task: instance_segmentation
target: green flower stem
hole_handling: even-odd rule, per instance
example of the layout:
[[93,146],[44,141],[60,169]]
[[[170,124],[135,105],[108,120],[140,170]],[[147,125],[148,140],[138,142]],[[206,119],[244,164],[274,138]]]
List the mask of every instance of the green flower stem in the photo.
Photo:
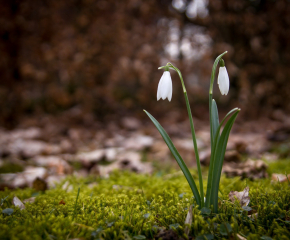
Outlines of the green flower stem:
[[210,136],[211,140],[210,138],[211,142],[210,140],[211,144],[211,153],[212,155],[213,145],[213,136],[214,138],[212,123],[212,93],[209,93],[209,112],[210,128]]
[[209,94],[212,94],[213,92],[213,87],[215,76],[216,66],[217,68],[218,63],[223,56],[228,52],[226,50],[225,52],[221,54],[217,57],[215,61],[212,69],[211,80],[210,85]]
[[[208,180],[210,180],[210,177],[214,174],[213,173],[214,169],[213,170],[214,163],[212,162],[214,159],[213,155],[214,153],[214,138],[212,122],[212,97],[213,87],[215,76],[216,69],[218,64],[220,60],[227,52],[226,50],[225,52],[219,55],[214,62],[212,69],[210,81],[209,94],[209,115],[210,133],[210,138],[211,154],[211,158],[208,178],[209,178]],[[211,201],[208,195],[209,194],[209,190],[207,186],[206,206],[209,207]],[[209,182],[208,183],[209,185]]]
[[[210,81],[209,94],[209,117],[210,133],[210,137],[211,155],[215,154],[214,153],[214,136],[212,122],[212,97],[213,87],[215,76],[216,69],[218,64],[220,60],[227,52],[226,50],[225,52],[219,55],[214,62],[212,69]],[[211,156],[210,168],[209,169],[209,174],[208,178],[213,175],[213,170],[214,172],[213,165],[214,167],[214,162],[212,162],[214,159],[215,158]],[[206,204],[208,208],[211,200],[208,198],[208,194],[209,190],[207,188]]]
[[215,76],[216,68],[220,60],[227,52],[226,50],[225,52],[219,55],[216,59],[213,66],[212,71],[210,84],[209,95],[209,108],[210,124],[210,128],[211,146],[211,153],[213,150],[213,143],[214,137],[212,125],[211,115],[212,109],[212,99],[213,87]]
[[186,89],[184,83],[182,75],[179,69],[174,66],[170,63],[168,63],[169,67],[177,72],[180,78],[183,90],[187,108],[189,118],[190,122],[191,132],[193,140],[193,143],[195,151],[195,155],[197,164],[199,180],[200,189],[201,207],[204,207],[204,199],[203,184],[201,167],[198,150],[197,145],[196,136],[193,122],[191,110],[188,98]]

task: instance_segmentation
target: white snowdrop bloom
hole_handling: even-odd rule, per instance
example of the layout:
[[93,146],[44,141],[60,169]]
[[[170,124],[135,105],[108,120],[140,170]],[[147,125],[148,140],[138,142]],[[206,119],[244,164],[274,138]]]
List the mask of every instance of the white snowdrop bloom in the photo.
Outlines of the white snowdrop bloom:
[[160,80],[158,86],[157,95],[157,99],[158,101],[161,97],[164,101],[164,99],[168,98],[169,101],[171,101],[172,95],[172,83],[171,76],[169,71],[164,71],[164,72]]
[[219,88],[222,95],[226,95],[228,94],[230,82],[229,81],[229,77],[225,66],[219,68],[218,81]]

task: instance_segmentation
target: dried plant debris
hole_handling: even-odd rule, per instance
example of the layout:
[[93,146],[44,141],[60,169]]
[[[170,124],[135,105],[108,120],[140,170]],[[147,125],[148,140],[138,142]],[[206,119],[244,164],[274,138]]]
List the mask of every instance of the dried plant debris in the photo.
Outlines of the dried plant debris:
[[242,206],[248,206],[249,202],[250,202],[249,191],[249,187],[246,187],[243,191],[239,192],[235,191],[231,191],[229,194],[229,198],[232,202],[236,202],[234,201],[238,200],[240,204],[240,206],[244,207]]
[[290,184],[290,174],[286,175],[288,174],[283,174],[273,173],[272,176],[272,181],[277,182],[287,182],[287,180]]
[[193,218],[192,213],[192,204],[189,208],[189,210],[186,217],[185,222],[185,224],[186,226],[184,231],[187,236],[189,235],[190,229],[192,222],[192,216]]
[[34,203],[36,199],[36,197],[32,197],[24,200],[23,201],[24,204],[29,203]]
[[236,235],[236,236],[238,240],[247,240],[247,239],[239,234]]
[[[224,159],[225,164],[227,162],[233,162],[238,163],[242,161],[242,157],[240,153],[237,150],[233,149],[234,150],[230,150],[226,151]],[[200,152],[200,158],[201,164],[205,166],[209,166],[210,162],[211,153],[211,149],[209,148]]]
[[40,191],[44,191],[48,189],[47,182],[41,178],[37,177],[33,182],[32,186],[35,190]]
[[15,206],[20,208],[20,210],[21,210],[25,209],[25,205],[22,203],[20,199],[15,196],[12,201],[12,204]]
[[170,229],[168,230],[162,230],[156,235],[155,239],[158,240],[156,239],[169,240],[180,240],[179,236],[178,235],[174,230]]
[[233,162],[225,164],[223,168],[223,173],[225,173],[227,177],[241,176],[243,178],[248,178],[253,180],[256,179],[263,178],[267,178],[268,176],[266,170],[268,166],[261,160],[256,160],[256,161],[249,159],[245,162],[243,162],[237,163]]

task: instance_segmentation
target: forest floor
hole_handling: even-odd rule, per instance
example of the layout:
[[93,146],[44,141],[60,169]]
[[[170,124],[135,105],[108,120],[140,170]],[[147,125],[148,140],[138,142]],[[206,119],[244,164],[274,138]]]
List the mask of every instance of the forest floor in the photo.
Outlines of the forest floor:
[[[90,124],[69,124],[64,120],[48,117],[44,117],[37,121],[28,119],[14,130],[0,129],[0,191],[1,204],[0,227],[0,239],[165,239],[265,239],[290,239],[290,217],[289,213],[290,201],[289,180],[286,176],[290,173],[290,126],[288,119],[278,120],[263,119],[258,122],[236,123],[230,136],[224,163],[220,191],[220,207],[219,214],[212,213],[211,209],[198,209],[187,183],[158,132],[149,122],[144,124],[135,118],[122,118],[119,123],[109,122],[104,126],[98,123]],[[184,160],[192,170],[194,179],[198,179],[195,168],[194,151],[187,122],[173,123],[165,120],[161,123],[172,139]],[[209,163],[210,149],[208,126],[201,121],[195,119],[200,157],[203,166],[204,186],[206,186],[207,167]],[[249,195],[250,201],[244,204],[229,197],[231,191],[242,192]],[[192,222],[184,222],[189,211],[192,211]]]

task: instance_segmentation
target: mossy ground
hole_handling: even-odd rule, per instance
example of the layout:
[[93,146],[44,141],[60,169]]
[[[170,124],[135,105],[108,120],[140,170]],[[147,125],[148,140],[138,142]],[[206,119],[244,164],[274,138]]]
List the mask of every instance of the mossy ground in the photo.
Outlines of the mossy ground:
[[[248,239],[290,239],[290,188],[288,183],[271,183],[271,179],[265,179],[253,181],[222,177],[220,189],[220,210],[219,214],[200,212],[196,205],[184,176],[178,172],[170,174],[157,173],[151,176],[124,172],[116,172],[107,179],[90,177],[85,179],[77,179],[70,176],[55,188],[41,193],[31,189],[6,190],[0,193],[0,197],[2,205],[0,211],[0,239],[72,239],[76,238],[85,239],[153,239],[161,229],[173,229],[180,238],[186,239],[184,222],[190,205],[194,204],[193,215],[193,222],[191,226],[189,236],[195,239],[238,239],[237,234]],[[249,185],[251,200],[249,206],[252,210],[241,208],[238,203],[232,204],[228,198],[228,193],[232,190],[241,191]],[[10,203],[15,195],[21,200],[36,196],[35,203],[26,203],[25,209],[21,210]],[[270,172],[285,171],[289,168],[289,159],[276,163],[270,164]],[[15,211],[10,215],[1,212],[9,207]],[[64,182],[68,182],[67,187],[63,189]],[[193,172],[195,180],[198,176]],[[77,199],[78,189],[81,190]]]

